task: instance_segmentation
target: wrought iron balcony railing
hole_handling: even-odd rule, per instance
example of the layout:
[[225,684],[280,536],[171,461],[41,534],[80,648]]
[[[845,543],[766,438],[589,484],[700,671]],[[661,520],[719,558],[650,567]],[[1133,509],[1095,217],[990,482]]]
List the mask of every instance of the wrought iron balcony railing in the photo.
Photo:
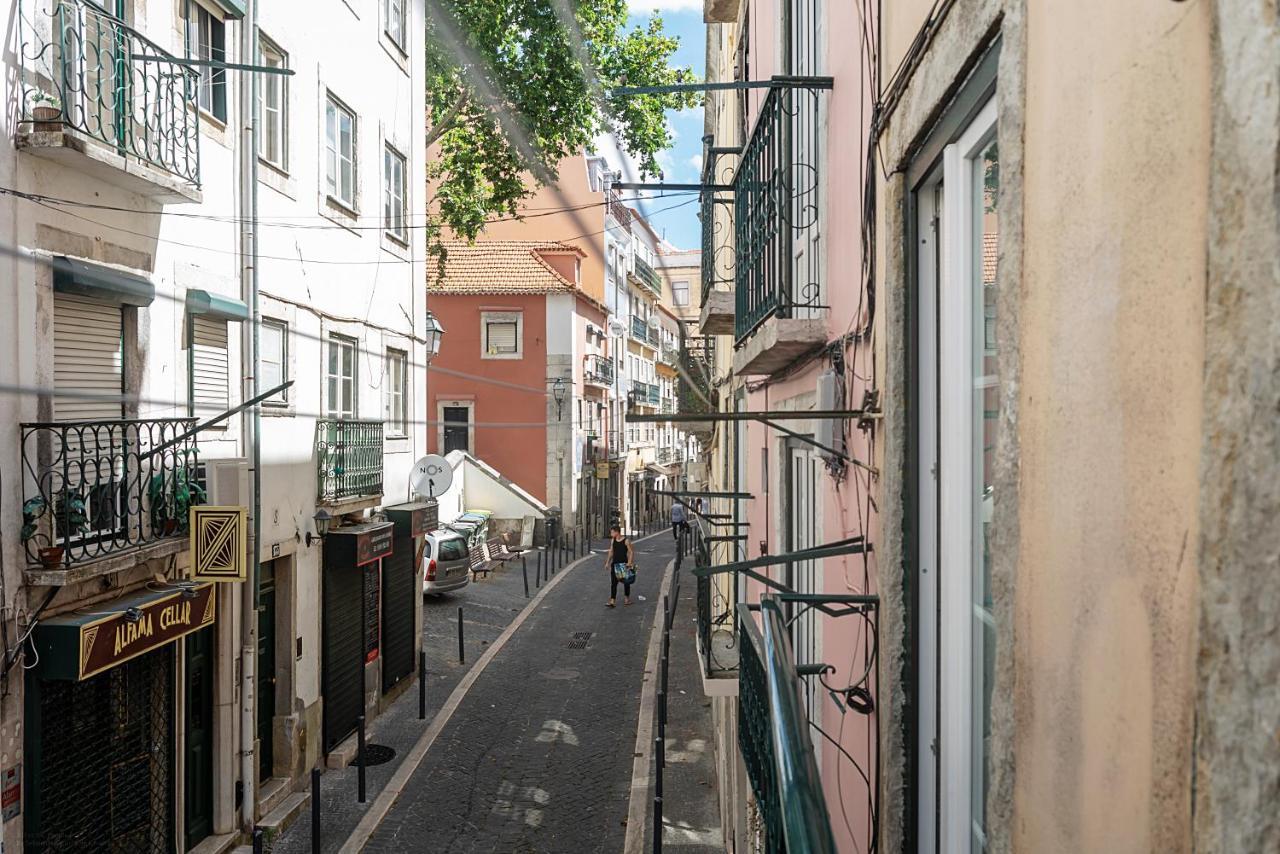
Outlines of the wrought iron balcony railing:
[[[705,306],[710,293],[719,285],[734,286],[735,256],[732,239],[732,194],[705,188],[700,195],[701,246],[702,250],[700,307]],[[735,149],[712,146],[704,148],[702,182],[707,187],[727,185],[731,180],[739,152]]]
[[615,375],[613,362],[606,357],[596,354],[590,354],[585,357],[584,370],[584,378],[587,383],[608,387],[613,385]]
[[631,336],[634,340],[654,348],[658,348],[660,343],[659,335],[657,329],[649,326],[645,318],[638,315],[632,315],[630,328]]
[[676,405],[674,399],[670,398],[663,398],[661,401],[661,412],[664,414],[674,414],[676,410]]
[[635,276],[640,283],[655,294],[660,296],[662,292],[662,283],[659,274],[645,261],[637,255],[634,260],[635,270]]
[[779,82],[768,91],[734,177],[735,337],[740,343],[770,317],[816,317],[824,307],[818,241],[821,180],[819,173],[819,100],[823,89],[830,88],[830,78],[775,78]]
[[320,501],[337,502],[355,498],[383,495],[383,422],[374,420],[322,419],[317,421],[316,432],[317,462],[317,494]]
[[64,569],[188,533],[188,508],[204,503],[204,490],[197,481],[197,437],[185,435],[196,419],[133,419],[123,420],[28,423],[20,425],[23,474],[23,526],[20,534],[29,566],[52,570]]
[[199,112],[195,105],[200,77],[194,68],[173,62],[174,56],[89,0],[22,0],[18,57],[22,73],[20,119],[30,129],[71,131],[105,144],[120,155],[156,167],[198,187],[200,183]]
[[739,605],[739,745],[764,824],[767,851],[835,854],[829,814],[819,773],[786,623],[780,608],[767,596],[759,607],[761,626],[757,626],[747,605]]
[[668,346],[664,345],[661,349],[660,357],[660,361],[674,367],[679,363],[680,355],[680,348],[673,346]]

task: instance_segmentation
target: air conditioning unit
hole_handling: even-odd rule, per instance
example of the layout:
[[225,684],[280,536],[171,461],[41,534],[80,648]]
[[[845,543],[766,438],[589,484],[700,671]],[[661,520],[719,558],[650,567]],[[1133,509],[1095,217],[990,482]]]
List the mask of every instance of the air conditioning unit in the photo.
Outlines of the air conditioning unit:
[[243,506],[249,508],[251,501],[248,476],[248,463],[244,458],[204,460],[201,465],[204,470],[204,480],[208,504],[218,506]]

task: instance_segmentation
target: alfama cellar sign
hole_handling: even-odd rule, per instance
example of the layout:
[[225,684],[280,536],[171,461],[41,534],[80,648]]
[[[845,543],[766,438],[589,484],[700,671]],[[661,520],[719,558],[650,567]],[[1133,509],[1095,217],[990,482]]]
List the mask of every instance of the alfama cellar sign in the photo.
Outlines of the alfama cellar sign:
[[40,622],[36,634],[45,678],[84,680],[215,623],[214,584],[206,582],[184,583],[155,585],[135,595],[88,607]]

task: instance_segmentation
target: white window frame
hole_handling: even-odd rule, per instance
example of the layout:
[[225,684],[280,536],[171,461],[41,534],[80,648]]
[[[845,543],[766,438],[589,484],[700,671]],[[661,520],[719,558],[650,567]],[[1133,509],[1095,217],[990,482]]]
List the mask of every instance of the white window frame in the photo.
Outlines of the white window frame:
[[467,453],[473,456],[478,456],[475,441],[475,399],[438,399],[436,410],[437,434],[436,453],[444,455],[445,417],[444,409],[449,408],[464,408],[468,410],[467,422],[468,426],[468,446]]
[[[357,114],[331,92],[326,92],[323,120],[322,135],[325,156],[324,191],[329,200],[350,211],[358,211],[358,162],[359,126]],[[338,123],[343,116],[349,118],[351,126],[351,149],[348,154],[341,150],[341,134]],[[350,198],[345,198],[342,194],[341,168],[344,163],[350,167]]]
[[[227,32],[226,22],[221,14],[194,0],[184,0],[184,47],[187,57],[192,59],[228,61]],[[229,93],[226,70],[209,66],[195,66],[198,77],[196,101],[197,108],[216,122],[225,125],[230,112]],[[214,23],[222,29],[222,41],[221,56],[215,56],[212,37]],[[207,34],[207,50],[202,49],[201,34]],[[217,101],[214,94],[221,90],[221,105]],[[219,115],[214,109],[220,106],[223,114]],[[210,26],[205,28],[200,25],[207,21]]]
[[[384,358],[384,381],[385,385],[384,406],[384,419],[387,437],[404,437],[408,435],[409,392],[408,385],[408,355],[406,351],[394,348],[387,348]],[[398,362],[398,373],[395,367]],[[397,414],[397,404],[400,410]]]
[[[488,360],[518,360],[523,358],[523,311],[481,311],[481,358]],[[488,343],[488,327],[490,323],[514,323],[516,327],[515,341],[516,349],[514,353],[490,353]]]
[[[280,375],[279,384],[289,380],[289,326],[285,321],[269,318],[263,318],[261,322],[261,329],[279,330],[281,343],[280,352]],[[288,387],[277,394],[263,401],[263,407],[285,407],[289,406]],[[262,361],[261,348],[258,361]],[[266,386],[265,382],[261,385]]]
[[[407,53],[407,10],[408,0],[383,0],[383,31],[389,41],[403,53]],[[395,13],[397,5],[399,9],[398,17]]]
[[992,97],[954,143],[944,148],[941,174],[917,190],[919,273],[919,458],[918,463],[919,521],[918,566],[919,614],[939,614],[937,622],[922,618],[920,627],[919,710],[919,848],[949,854],[976,854],[984,849],[982,828],[974,823],[973,789],[981,760],[975,748],[977,681],[981,676],[974,663],[974,580],[981,569],[975,560],[973,496],[977,476],[973,456],[975,398],[972,355],[981,321],[973,313],[974,278],[981,287],[981,256],[974,253],[974,229],[982,225],[973,205],[974,191],[980,191],[973,166],[995,134],[998,113]]
[[[259,132],[259,159],[283,172],[287,172],[289,163],[288,150],[288,135],[289,101],[288,75],[263,73],[259,75],[257,101]],[[285,69],[289,69],[289,55],[278,44],[265,36],[260,36],[263,66]],[[266,131],[268,113],[276,113],[278,130],[277,141],[278,151],[268,151],[266,145],[268,137]],[[270,106],[267,96],[270,87],[274,87],[277,103],[274,108]]]
[[[408,194],[407,176],[408,170],[408,158],[388,142],[384,144],[383,171],[383,227],[386,235],[402,244],[408,244],[407,220]],[[398,179],[393,175],[398,170]]]
[[[672,283],[673,304],[676,306],[684,307],[689,305],[690,283],[688,280],[677,280]],[[680,298],[683,294],[683,299]]]
[[[349,336],[333,333],[327,335],[324,367],[325,375],[325,405],[328,418],[347,419],[356,419],[359,415],[359,367],[360,345],[358,340]],[[329,368],[334,347],[351,347],[352,357],[351,361],[352,371],[350,377],[341,373],[335,373]],[[340,384],[349,380],[351,384],[351,406],[349,410],[336,408],[334,404],[332,384],[335,380]]]

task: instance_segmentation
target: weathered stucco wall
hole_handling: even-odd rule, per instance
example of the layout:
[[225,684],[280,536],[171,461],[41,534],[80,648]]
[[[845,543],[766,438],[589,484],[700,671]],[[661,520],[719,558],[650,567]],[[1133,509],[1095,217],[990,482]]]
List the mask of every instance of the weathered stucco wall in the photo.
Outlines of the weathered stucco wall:
[[1209,10],[1207,5],[1096,3],[1038,4],[1027,16],[1023,274],[1020,290],[1021,387],[1018,391],[1019,507],[1013,696],[1013,752],[1017,759],[1011,837],[1016,851],[1190,851],[1190,750],[1194,708],[1198,454],[1200,448],[1206,210],[1209,152]]
[[1207,302],[1205,324],[1204,429],[1200,500],[1200,694],[1197,705],[1195,836],[1197,852],[1280,851],[1280,578],[1280,480],[1275,476],[1280,455],[1280,266],[1280,25],[1275,4],[1269,0],[1218,0],[1213,9],[1213,167],[1210,183]]

